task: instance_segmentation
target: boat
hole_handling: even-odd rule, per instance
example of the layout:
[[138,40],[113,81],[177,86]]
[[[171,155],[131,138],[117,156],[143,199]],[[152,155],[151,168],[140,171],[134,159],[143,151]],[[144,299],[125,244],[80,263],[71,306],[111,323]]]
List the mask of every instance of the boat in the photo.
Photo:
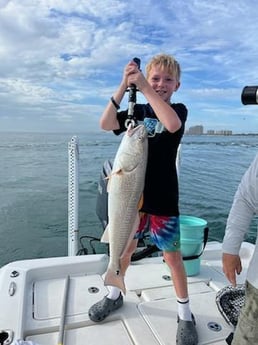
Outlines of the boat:
[[[108,253],[77,255],[80,251],[78,247],[79,232],[78,227],[78,141],[74,136],[69,144],[69,204],[68,255],[64,257],[55,257],[21,260],[7,264],[0,269],[0,345],[22,344],[55,345],[83,345],[87,344],[112,345],[119,343],[126,345],[176,345],[177,315],[176,297],[172,285],[170,273],[159,252],[134,260],[128,270],[125,280],[127,291],[124,297],[124,305],[101,322],[95,323],[89,319],[88,312],[90,306],[107,295],[108,290],[103,281],[109,260]],[[222,243],[215,241],[207,241],[203,246],[199,260],[198,272],[187,274],[191,308],[196,320],[196,324],[200,345],[209,344],[225,344],[225,340],[234,331],[234,327],[223,314],[218,306],[218,294],[229,285],[223,273],[221,258]],[[247,270],[254,248],[254,244],[243,242],[240,253],[242,260],[243,270],[238,279],[239,285],[244,284]]]

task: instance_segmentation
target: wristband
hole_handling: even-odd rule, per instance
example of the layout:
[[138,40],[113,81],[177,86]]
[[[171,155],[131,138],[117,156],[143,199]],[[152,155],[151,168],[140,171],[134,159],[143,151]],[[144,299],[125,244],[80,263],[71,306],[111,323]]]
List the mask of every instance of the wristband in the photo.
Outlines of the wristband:
[[115,108],[118,110],[120,109],[120,107],[114,99],[112,95],[112,97],[110,99]]

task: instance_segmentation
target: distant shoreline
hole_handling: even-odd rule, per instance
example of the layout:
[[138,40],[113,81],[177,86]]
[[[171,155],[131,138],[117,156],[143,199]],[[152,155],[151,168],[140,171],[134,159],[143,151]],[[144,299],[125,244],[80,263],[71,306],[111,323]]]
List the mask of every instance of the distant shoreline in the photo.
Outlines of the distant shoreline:
[[258,133],[238,133],[224,134],[220,133],[218,134],[214,133],[214,134],[207,133],[197,134],[186,133],[183,135],[192,136],[258,136]]

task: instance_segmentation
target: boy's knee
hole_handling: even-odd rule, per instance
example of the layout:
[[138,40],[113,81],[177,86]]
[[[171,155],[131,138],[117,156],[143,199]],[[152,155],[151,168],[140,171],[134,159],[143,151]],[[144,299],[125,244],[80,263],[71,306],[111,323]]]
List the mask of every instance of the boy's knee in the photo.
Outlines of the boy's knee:
[[164,251],[163,256],[165,260],[168,265],[173,267],[174,266],[181,265],[182,263],[182,256],[180,251],[174,251],[170,252],[165,252]]

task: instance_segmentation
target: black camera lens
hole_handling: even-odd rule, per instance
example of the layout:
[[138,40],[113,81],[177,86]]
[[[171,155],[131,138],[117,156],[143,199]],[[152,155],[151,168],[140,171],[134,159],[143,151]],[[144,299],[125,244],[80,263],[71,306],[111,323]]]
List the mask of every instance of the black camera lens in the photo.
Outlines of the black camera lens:
[[244,105],[253,104],[258,104],[258,86],[247,86],[245,87],[244,88],[242,92],[241,99],[241,100]]

